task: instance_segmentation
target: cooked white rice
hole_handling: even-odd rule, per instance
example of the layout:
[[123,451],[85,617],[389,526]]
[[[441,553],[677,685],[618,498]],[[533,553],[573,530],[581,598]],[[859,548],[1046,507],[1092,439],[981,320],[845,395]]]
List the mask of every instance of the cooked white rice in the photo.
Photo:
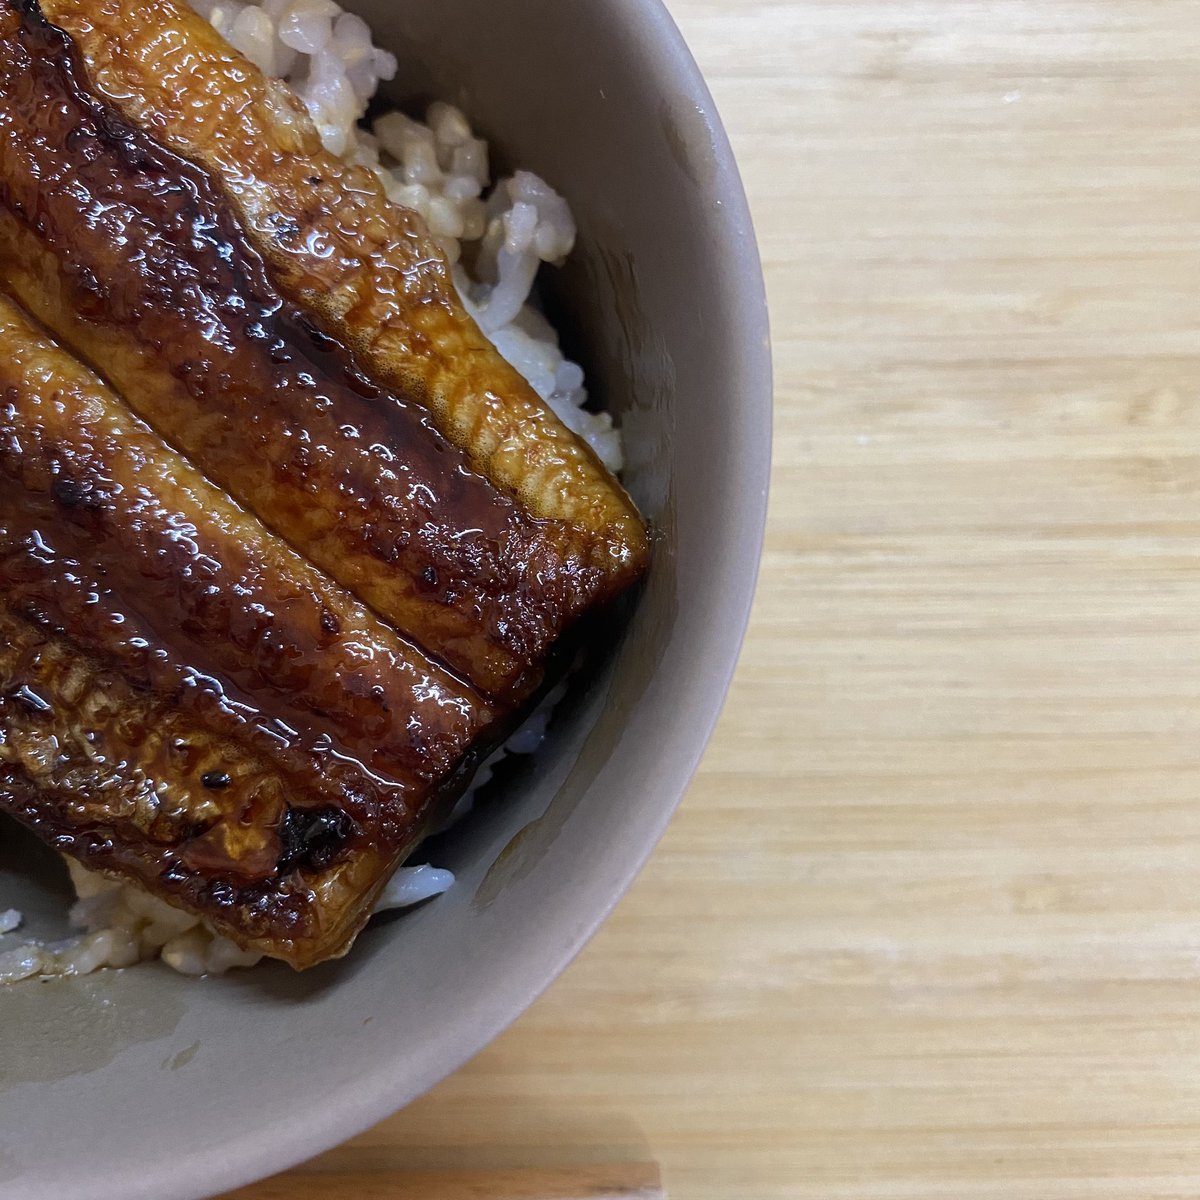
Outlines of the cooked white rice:
[[[200,918],[176,909],[138,887],[89,871],[70,858],[64,858],[77,898],[69,913],[70,924],[81,934],[58,942],[40,943],[25,939],[6,948],[23,919],[17,910],[0,911],[0,986],[32,978],[90,974],[104,968],[120,968],[157,958],[182,974],[197,976],[221,974],[232,968],[255,966],[263,956],[243,949],[214,931]],[[549,692],[521,728],[493,755],[486,760],[441,829],[449,828],[471,811],[476,793],[492,780],[496,765],[505,757],[533,755],[544,742],[551,714],[566,693],[567,685],[562,681]],[[425,864],[398,869],[377,901],[375,913],[411,908],[448,891],[455,881],[454,873]]]
[[[531,300],[540,265],[561,263],[573,249],[577,230],[567,202],[536,175],[521,171],[491,187],[488,144],[475,135],[465,115],[451,104],[433,103],[423,123],[395,110],[381,115],[369,131],[359,125],[380,82],[395,78],[395,57],[373,45],[368,24],[330,0],[266,0],[260,5],[231,0],[192,0],[193,5],[234,47],[268,73],[285,79],[303,99],[327,149],[376,172],[393,202],[420,212],[447,256],[463,303],[498,349],[569,428],[587,441],[612,472],[623,469],[622,440],[608,413],[588,412],[584,371],[561,353],[556,332]],[[136,887],[111,880],[68,862],[77,897],[69,918],[80,935],[57,944],[26,942],[3,949],[22,920],[17,911],[0,912],[0,985],[38,976],[79,975],[157,958],[181,973],[203,976],[257,963],[261,957],[214,933],[202,920],[176,909]],[[455,881],[452,873],[426,865],[398,870],[379,901],[377,911],[409,907],[445,892]],[[566,688],[558,688],[503,750],[484,764],[450,821],[469,812],[475,792],[490,780],[496,762],[507,753],[532,754],[543,739],[550,712]]]
[[464,303],[494,344],[568,427],[588,442],[608,468],[618,473],[624,464],[621,439],[608,413],[588,412],[584,371],[562,355],[555,331],[529,299],[541,264],[560,264],[575,246],[576,228],[568,203],[538,176],[522,171],[491,186],[488,143],[476,136],[465,114],[447,103],[432,104],[423,123],[394,110],[379,117],[368,131],[359,125],[380,82],[393,79],[398,68],[394,56],[373,46],[368,24],[330,0],[266,0],[261,4],[244,4],[237,0],[192,0],[193,5],[243,54],[268,73],[284,78],[303,99],[327,149],[376,171],[392,201],[420,212],[454,267],[454,280]]
[[[88,974],[103,968],[119,968],[158,958],[180,973],[197,976],[220,974],[232,968],[255,966],[263,957],[212,931],[200,918],[174,908],[137,887],[89,871],[69,858],[67,864],[77,899],[70,909],[70,924],[82,934],[56,943],[24,942],[6,950],[0,947],[0,986],[29,978]],[[412,907],[445,892],[454,884],[454,874],[428,865],[397,870],[377,904],[376,912]],[[19,912],[0,913],[0,935],[13,932],[22,923]]]
[[90,872],[68,859],[71,880],[78,898],[70,913],[71,926],[82,931],[81,936],[50,944],[28,942],[0,954],[0,984],[11,983],[35,976],[82,975],[107,967],[119,968],[158,957],[183,973],[197,975],[222,972],[232,967],[253,965],[261,958],[210,932],[197,917],[176,909],[144,891]]
[[[52,944],[25,940],[4,948],[23,921],[17,910],[0,911],[0,986],[38,977],[86,975],[104,968],[120,968],[159,958],[179,973],[196,976],[221,974],[233,968],[254,966],[262,960],[261,954],[244,950],[209,927],[202,919],[173,907],[136,886],[92,872],[70,858],[65,858],[77,899],[70,909],[69,922],[81,934]],[[479,790],[491,781],[496,764],[507,755],[533,755],[544,740],[551,712],[567,690],[562,683],[548,694],[541,705],[500,751],[484,762],[446,823],[446,829],[468,814]],[[425,864],[398,869],[376,903],[375,913],[411,908],[448,891],[455,881],[454,873]]]

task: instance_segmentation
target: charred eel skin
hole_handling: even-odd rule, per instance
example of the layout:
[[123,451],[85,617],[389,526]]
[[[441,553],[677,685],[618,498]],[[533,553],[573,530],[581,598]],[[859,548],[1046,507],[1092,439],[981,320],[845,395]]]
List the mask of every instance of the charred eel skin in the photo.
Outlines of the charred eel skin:
[[326,155],[296,98],[233,53],[196,15],[169,0],[72,3],[0,0],[0,804],[59,848],[201,915],[234,940],[302,968],[346,952],[387,879],[541,684],[552,650],[579,618],[624,591],[647,568],[647,530],[620,486],[502,360],[459,306],[440,254],[415,215],[388,205],[374,177]]
[[[343,947],[370,914],[370,898],[419,836],[442,784],[496,719],[496,710],[398,636],[236,505],[132,415],[98,379],[34,328],[12,303],[0,294],[0,632],[6,648],[0,664],[0,761],[21,787],[0,789],[0,805],[96,867],[124,870],[207,918],[243,943],[303,966]],[[316,822],[329,833],[316,860],[304,861],[287,839]]]
[[414,215],[388,204],[375,177],[326,155],[293,96],[232,53],[197,15],[172,3],[45,3],[45,16],[68,30],[79,51],[31,7],[0,12],[0,271],[22,304],[113,383],[138,413],[272,529],[477,689],[501,701],[536,688],[549,647],[579,616],[626,588],[646,566],[646,530],[621,488],[493,350],[457,304],[444,262]]

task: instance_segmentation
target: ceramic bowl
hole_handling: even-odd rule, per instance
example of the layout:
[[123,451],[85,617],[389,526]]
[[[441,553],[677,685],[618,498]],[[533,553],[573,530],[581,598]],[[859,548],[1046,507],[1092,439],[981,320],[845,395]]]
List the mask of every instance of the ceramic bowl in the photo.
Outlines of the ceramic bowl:
[[[473,817],[440,841],[438,862],[458,872],[454,890],[423,908],[370,928],[347,960],[299,976],[277,965],[194,982],[155,964],[76,980],[24,984],[0,991],[0,1196],[7,1200],[194,1200],[281,1170],[359,1132],[449,1075],[519,1015],[579,951],[632,881],[662,833],[701,756],[722,704],[747,621],[761,546],[770,453],[770,365],[761,270],[741,181],[709,94],[665,7],[656,0],[360,0],[353,4],[402,62],[391,99],[406,104],[440,96],[461,104],[505,160],[542,174],[569,198],[580,225],[580,248],[548,298],[571,346],[589,368],[594,393],[620,413],[630,454],[626,483],[657,531],[653,570],[626,623],[600,649],[602,662],[561,707],[537,760],[509,775]],[[34,933],[52,933],[66,906],[66,884],[46,856],[12,841],[0,852],[0,906],[24,909]]]

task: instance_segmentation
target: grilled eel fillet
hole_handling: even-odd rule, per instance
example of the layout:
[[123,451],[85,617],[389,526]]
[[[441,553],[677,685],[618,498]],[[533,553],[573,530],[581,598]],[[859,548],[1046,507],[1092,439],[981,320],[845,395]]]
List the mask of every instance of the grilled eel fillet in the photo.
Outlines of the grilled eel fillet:
[[11,302],[0,296],[0,770],[0,804],[84,864],[132,877],[154,892],[206,918],[241,943],[302,967],[343,950],[368,917],[377,892],[420,836],[438,793],[497,716],[484,700],[417,651],[237,506],[140,422],[97,378],[36,330]]
[[[172,0],[45,0],[45,16],[72,36],[80,60],[72,70],[53,31],[7,9],[0,32],[0,270],[11,290],[38,319],[114,384],[134,410],[282,537],[483,693],[501,699],[536,688],[548,648],[580,615],[627,588],[646,568],[647,532],[630,500],[583,443],[568,431],[485,339],[457,300],[443,257],[416,215],[388,203],[376,176],[327,154],[295,95],[235,54],[200,17]],[[139,253],[129,254],[128,231],[137,230]]]
[[497,355],[459,306],[440,254],[414,215],[388,205],[373,177],[325,154],[295,98],[238,57],[190,11],[167,1],[72,4],[0,1],[0,806],[85,864],[128,879],[201,916],[239,943],[303,968],[347,950],[385,881],[539,686],[552,645],[580,616],[621,592],[646,569],[646,529],[620,487]]

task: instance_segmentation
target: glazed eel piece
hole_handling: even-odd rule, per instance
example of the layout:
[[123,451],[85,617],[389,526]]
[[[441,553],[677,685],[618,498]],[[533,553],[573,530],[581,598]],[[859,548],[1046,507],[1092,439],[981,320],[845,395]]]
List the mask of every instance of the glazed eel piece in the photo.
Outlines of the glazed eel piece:
[[112,383],[140,416],[281,537],[481,693],[501,704],[516,702],[539,686],[550,647],[583,615],[623,591],[645,570],[647,530],[622,488],[489,344],[458,303],[445,262],[417,216],[387,203],[377,178],[326,153],[296,96],[237,55],[190,9],[171,0],[41,0],[0,0],[0,276],[25,307]]
[[476,745],[489,744],[497,714],[489,704],[404,641],[218,490],[136,418],[94,375],[36,330],[10,300],[0,295],[0,806],[88,866],[134,878],[155,893],[198,914],[239,943],[302,967],[344,952],[368,918],[380,888],[423,833],[441,795],[451,792]]

